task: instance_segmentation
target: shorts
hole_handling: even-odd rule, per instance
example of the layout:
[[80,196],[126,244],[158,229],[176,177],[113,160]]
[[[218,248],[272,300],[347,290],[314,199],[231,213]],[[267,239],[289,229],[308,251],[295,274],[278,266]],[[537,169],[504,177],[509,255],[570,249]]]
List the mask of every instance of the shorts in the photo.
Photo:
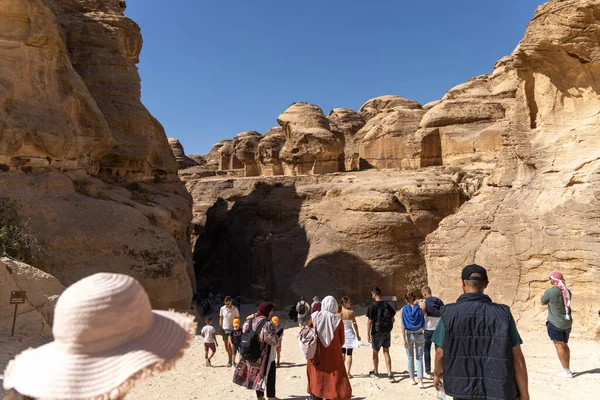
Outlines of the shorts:
[[240,352],[240,346],[233,345],[232,350],[232,354],[234,354],[234,355]]
[[567,329],[559,329],[549,321],[546,321],[547,331],[550,338],[553,341],[568,343],[569,337],[571,332],[571,328]]
[[391,344],[391,333],[387,332],[388,333],[376,333],[372,335],[372,347],[374,351],[379,352],[381,348],[387,349],[390,348]]
[[210,348],[213,352],[216,352],[216,344],[214,343],[204,343],[204,348],[206,353]]
[[224,329],[222,335],[222,336],[224,343],[227,343],[232,331],[231,329]]
[[348,349],[344,347],[342,347],[342,354],[350,356],[354,355],[353,354],[353,348],[350,348]]

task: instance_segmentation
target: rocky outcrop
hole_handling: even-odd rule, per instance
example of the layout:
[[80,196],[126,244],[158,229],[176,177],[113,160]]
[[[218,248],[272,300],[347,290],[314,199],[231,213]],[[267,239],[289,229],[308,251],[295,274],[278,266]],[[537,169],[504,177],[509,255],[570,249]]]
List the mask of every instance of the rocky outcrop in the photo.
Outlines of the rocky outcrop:
[[[462,207],[458,213],[444,220],[436,231],[427,238],[426,258],[429,280],[433,289],[446,298],[452,299],[460,293],[460,285],[447,285],[448,279],[458,276],[463,265],[476,262],[487,267],[491,281],[489,292],[495,300],[509,304],[524,329],[543,326],[546,312],[539,300],[544,290],[549,287],[548,276],[552,270],[561,270],[573,292],[574,329],[581,332],[594,327],[598,309],[588,306],[600,302],[600,261],[598,250],[600,246],[596,220],[600,212],[600,161],[597,150],[600,146],[600,96],[596,83],[600,73],[600,45],[597,39],[600,32],[600,3],[596,1],[555,0],[540,6],[528,27],[523,39],[513,54],[497,64],[495,73],[482,79],[485,97],[491,88],[507,95],[503,100],[482,102],[484,108],[477,110],[471,107],[469,91],[482,84],[467,83],[467,92],[451,100],[462,110],[455,113],[465,120],[469,115],[478,116],[478,122],[469,117],[471,124],[486,124],[502,131],[501,149],[498,153],[497,166],[478,194]],[[443,118],[430,118],[424,124],[436,124]],[[503,89],[488,85],[495,80]],[[461,101],[461,96],[466,96],[468,101]]]
[[186,156],[183,146],[177,138],[169,138],[168,141],[169,144],[177,162],[179,169],[183,169],[191,167],[200,165],[202,163]]
[[26,302],[18,306],[15,327],[15,334],[39,334],[50,335],[53,318],[55,304],[64,287],[55,277],[29,265],[6,257],[0,257],[0,264],[0,302],[0,331],[11,332],[14,312],[14,306],[9,304],[11,291],[26,291]]
[[436,229],[439,221],[459,208],[464,198],[456,185],[441,168],[418,172],[392,171],[380,172],[374,171],[316,176],[278,177],[246,179],[219,179],[191,180],[186,183],[196,203],[207,206],[205,224],[199,231],[194,253],[199,291],[215,291],[259,298],[267,296],[281,304],[290,303],[300,295],[311,296],[316,294],[349,295],[358,302],[368,300],[371,288],[377,284],[390,293],[404,293],[409,285],[422,284],[424,262],[419,247],[426,235]]
[[244,166],[244,176],[248,177],[253,176],[260,176],[260,170],[257,162],[258,146],[262,138],[261,134],[255,131],[247,131],[239,134],[235,137],[233,145],[234,145],[236,158],[242,162]]
[[276,176],[284,174],[281,160],[279,154],[285,142],[285,132],[280,126],[271,128],[264,136],[263,139],[259,142],[258,147],[257,161],[259,165],[260,175],[265,176]]
[[[0,17],[0,178],[1,194],[19,201],[22,216],[29,219],[41,246],[47,250],[47,256],[39,260],[36,267],[55,276],[66,286],[93,272],[109,270],[133,275],[145,286],[155,307],[187,309],[192,295],[194,279],[187,233],[191,216],[191,199],[176,175],[177,165],[162,127],[149,113],[140,101],[140,80],[136,65],[142,42],[139,27],[124,15],[118,1],[110,0],[4,0]],[[164,261],[155,259],[162,253],[169,255]]]
[[405,108],[401,106],[384,109],[368,120],[365,126],[356,134],[355,139],[358,143],[361,168],[391,168],[414,169],[419,167],[420,143],[415,141],[415,135],[425,111],[419,108]]
[[284,128],[286,141],[280,152],[280,157],[283,163],[285,175],[318,174],[340,171],[339,167],[344,155],[344,137],[337,136],[329,130],[330,126],[329,121],[324,115],[320,107],[302,102],[298,102],[293,104],[278,117],[278,123]]
[[365,125],[365,121],[361,115],[351,109],[345,108],[337,108],[332,110],[327,117],[330,123],[330,130],[339,137],[344,137],[344,166],[340,166],[340,170],[360,170],[358,144],[354,137],[361,128]]
[[368,100],[359,110],[358,112],[366,122],[368,121],[379,113],[384,110],[396,108],[409,109],[421,109],[422,107],[418,102],[398,96],[389,95],[385,95]]
[[220,142],[223,143],[218,150],[218,170],[234,170],[243,168],[243,164],[237,157],[235,149],[235,144],[234,140],[225,140]]

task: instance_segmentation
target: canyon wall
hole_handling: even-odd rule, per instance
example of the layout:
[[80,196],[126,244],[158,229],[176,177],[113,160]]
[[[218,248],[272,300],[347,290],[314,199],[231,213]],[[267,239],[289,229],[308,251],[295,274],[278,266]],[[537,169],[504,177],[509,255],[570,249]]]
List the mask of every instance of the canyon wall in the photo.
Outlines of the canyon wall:
[[150,114],[140,101],[140,80],[136,65],[142,44],[139,26],[123,15],[122,1],[114,0],[0,0],[0,196],[15,199],[21,206],[20,212],[44,249],[34,266],[51,274],[66,286],[85,276],[101,271],[126,273],[136,277],[148,291],[154,307],[188,309],[195,283],[187,233],[191,219],[191,198],[177,176],[177,165],[162,127]]

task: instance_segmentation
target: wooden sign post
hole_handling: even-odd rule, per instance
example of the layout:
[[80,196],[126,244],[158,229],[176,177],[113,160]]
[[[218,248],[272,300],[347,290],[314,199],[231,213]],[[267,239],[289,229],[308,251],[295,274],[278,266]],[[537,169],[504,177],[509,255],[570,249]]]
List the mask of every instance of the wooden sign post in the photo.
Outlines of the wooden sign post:
[[14,335],[15,326],[17,313],[18,304],[23,304],[25,303],[26,295],[26,291],[11,291],[10,304],[14,304],[15,305],[15,309],[13,319],[11,337],[15,336]]

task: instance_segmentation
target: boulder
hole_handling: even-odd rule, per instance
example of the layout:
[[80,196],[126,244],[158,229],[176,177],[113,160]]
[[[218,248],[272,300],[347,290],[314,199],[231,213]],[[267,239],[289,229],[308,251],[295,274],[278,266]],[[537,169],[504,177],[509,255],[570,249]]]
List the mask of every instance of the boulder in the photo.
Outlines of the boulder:
[[279,154],[285,143],[285,133],[282,127],[277,126],[270,129],[264,136],[258,145],[258,150],[257,159],[262,176],[275,176],[284,174],[283,168]]
[[9,304],[11,291],[26,291],[26,303],[18,305],[15,329],[15,334],[51,335],[51,329],[55,304],[59,296],[65,288],[55,277],[29,265],[7,257],[0,257],[0,264],[0,302],[0,331],[11,332],[14,312],[14,306]]
[[[561,270],[573,294],[573,309],[574,331],[591,335],[597,320],[597,308],[589,306],[600,302],[600,238],[596,222],[600,209],[600,163],[597,150],[600,146],[600,96],[596,83],[600,76],[600,5],[597,1],[555,0],[540,6],[527,28],[524,38],[511,56],[500,61],[493,74],[485,79],[513,82],[506,86],[505,115],[511,122],[503,128],[501,146],[497,153],[497,165],[478,193],[455,214],[445,219],[437,230],[427,238],[426,257],[429,280],[433,290],[446,299],[454,299],[461,291],[459,285],[447,285],[450,279],[457,278],[463,265],[475,262],[487,267],[491,281],[488,291],[494,300],[510,305],[522,329],[542,330],[546,316],[546,307],[541,305],[540,298],[549,285],[548,276],[552,270]],[[497,123],[490,119],[493,113],[487,112],[485,124]],[[473,108],[468,108],[459,115],[467,115]]]
[[344,164],[343,169],[339,166],[341,170],[357,170],[360,168],[359,163],[359,156],[358,145],[354,137],[359,130],[366,124],[362,116],[353,110],[346,108],[337,108],[332,110],[327,117],[330,123],[330,130],[339,137],[344,137]]
[[331,132],[329,121],[324,115],[320,107],[303,102],[298,102],[292,104],[287,110],[278,117],[278,122],[285,132],[286,141],[280,152],[280,157],[283,163],[285,175],[318,174],[340,171],[339,165],[344,153],[344,139]]
[[376,97],[367,101],[366,103],[362,105],[358,112],[366,122],[375,116],[383,110],[395,108],[412,109],[421,109],[422,107],[418,102],[398,96],[390,95],[386,95],[384,96]]
[[200,165],[201,163],[187,156],[186,155],[183,146],[177,138],[169,138],[168,140],[169,144],[177,162],[179,169],[183,169],[188,168],[194,166]]

